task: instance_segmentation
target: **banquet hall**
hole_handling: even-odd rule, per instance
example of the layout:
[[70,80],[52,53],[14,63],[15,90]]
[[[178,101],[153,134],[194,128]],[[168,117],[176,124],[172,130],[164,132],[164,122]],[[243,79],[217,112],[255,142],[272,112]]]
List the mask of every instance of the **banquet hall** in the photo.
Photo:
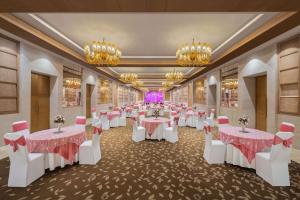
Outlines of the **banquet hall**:
[[79,0],[66,1],[0,0],[0,200],[101,199],[148,200],[249,199],[300,199],[300,0],[251,1],[229,0],[206,1],[202,0]]

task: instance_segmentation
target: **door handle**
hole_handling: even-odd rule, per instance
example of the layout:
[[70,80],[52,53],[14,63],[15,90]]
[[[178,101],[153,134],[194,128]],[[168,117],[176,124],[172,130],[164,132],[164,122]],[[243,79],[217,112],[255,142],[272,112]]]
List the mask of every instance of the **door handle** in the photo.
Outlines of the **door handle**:
[[37,108],[38,104],[39,103],[35,103],[35,110],[36,114],[38,111],[38,106]]

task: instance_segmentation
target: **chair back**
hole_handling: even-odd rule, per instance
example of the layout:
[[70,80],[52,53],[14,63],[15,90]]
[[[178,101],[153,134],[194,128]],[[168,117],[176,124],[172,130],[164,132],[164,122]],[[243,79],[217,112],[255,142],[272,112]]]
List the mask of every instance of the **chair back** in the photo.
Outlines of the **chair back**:
[[277,132],[274,138],[274,140],[273,144],[271,148],[271,158],[270,158],[272,162],[282,163],[283,162],[289,162],[290,157],[290,153],[289,149],[291,144],[292,144],[292,140],[294,135],[292,132]]
[[100,144],[100,134],[96,133],[94,133],[92,137],[92,146],[99,146]]
[[11,162],[17,163],[21,165],[23,164],[23,165],[28,162],[28,154],[27,150],[25,137],[20,133],[18,132],[14,132],[16,133],[6,133],[4,136],[4,143],[9,146],[8,149],[8,155]]
[[29,125],[28,125],[27,121],[23,120],[24,121],[20,121],[14,122],[12,124],[12,128],[13,132],[22,134],[26,138],[30,133],[29,129]]
[[133,122],[133,133],[136,133],[137,131],[137,121],[135,119]]
[[75,120],[75,124],[76,126],[81,128],[85,130],[86,124],[86,117],[84,116],[77,116]]
[[290,132],[294,133],[295,131],[295,125],[291,123],[286,122],[282,122],[280,125],[279,131],[282,132]]
[[207,121],[205,121],[204,124],[205,142],[205,147],[206,145],[211,146],[212,142],[212,138],[211,127]]
[[229,124],[229,118],[226,116],[218,116],[217,120],[218,122],[218,124]]
[[215,109],[211,109],[210,112],[210,118],[213,119],[215,115]]

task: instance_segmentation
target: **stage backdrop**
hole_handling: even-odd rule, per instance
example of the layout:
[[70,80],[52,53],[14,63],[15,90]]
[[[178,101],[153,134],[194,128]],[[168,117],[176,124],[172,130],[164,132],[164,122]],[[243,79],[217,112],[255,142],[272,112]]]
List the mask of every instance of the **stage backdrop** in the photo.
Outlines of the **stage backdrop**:
[[150,91],[145,93],[144,102],[147,103],[160,103],[164,101],[163,93],[162,92]]

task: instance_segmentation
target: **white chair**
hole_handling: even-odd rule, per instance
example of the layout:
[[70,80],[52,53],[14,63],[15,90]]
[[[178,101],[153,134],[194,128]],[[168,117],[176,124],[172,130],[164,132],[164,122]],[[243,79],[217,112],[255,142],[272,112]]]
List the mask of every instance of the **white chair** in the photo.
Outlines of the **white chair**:
[[159,112],[159,116],[163,117],[164,115],[164,110],[162,108]]
[[214,127],[215,125],[214,116],[215,118],[215,109],[211,109],[210,115],[206,118],[206,121],[209,123],[210,127]]
[[145,128],[141,126],[137,126],[137,123],[136,118],[133,123],[133,129],[132,140],[135,142],[139,142],[145,140],[145,136],[146,132]]
[[203,130],[204,126],[204,118],[205,112],[198,112],[198,114],[196,120],[196,129],[199,130]]
[[126,126],[126,116],[121,116],[120,118],[119,116],[118,122],[118,126]]
[[209,122],[205,122],[204,124],[205,138],[205,142],[204,157],[206,161],[210,164],[223,164],[225,161],[225,156],[226,146],[222,141],[218,140],[212,140],[211,126],[207,123]]
[[273,186],[290,186],[290,182],[288,164],[290,155],[289,148],[292,142],[292,137],[293,139],[294,134],[290,132],[279,132],[275,134],[274,143],[271,148],[271,152],[264,152],[256,153],[256,174]]
[[107,112],[100,112],[100,116],[102,128],[104,130],[109,130],[110,126],[109,121],[107,116]]
[[4,135],[4,141],[6,145],[9,145],[8,150],[8,154],[10,161],[10,165],[8,183],[8,187],[25,187],[40,177],[45,173],[44,160],[44,155],[40,153],[27,153],[26,141],[23,135],[19,133],[8,133]]
[[75,126],[82,128],[81,129],[85,130],[86,126],[86,117],[84,116],[77,116],[75,120]]
[[172,123],[171,127],[169,127],[165,128],[164,132],[165,136],[165,140],[169,142],[174,143],[178,141],[178,132],[177,123],[179,122],[174,122],[176,123]]
[[[294,133],[295,131],[295,125],[291,123],[287,122],[283,122],[280,124],[279,131],[282,132],[290,132]],[[292,144],[288,149],[288,150],[291,156],[292,150]],[[289,163],[291,163],[291,158],[289,158]]]
[[146,113],[142,112],[140,113],[139,114],[139,123],[141,123],[145,118],[145,114]]
[[24,121],[19,121],[12,123],[12,129],[14,133],[18,133],[22,134],[26,139],[27,135],[28,137],[30,133],[29,128],[27,121],[23,120]]
[[229,118],[226,116],[218,116],[217,119],[217,125],[215,125],[219,128],[223,127],[230,126],[229,122]]
[[185,111],[181,110],[179,116],[178,126],[181,127],[187,126],[186,125]]
[[93,127],[97,127],[101,126],[101,122],[98,116],[97,117],[96,109],[94,108],[92,108],[92,119],[93,117],[92,125]]
[[96,165],[99,160],[101,159],[100,140],[100,136],[98,131],[94,131],[94,133],[92,137],[92,140],[87,140],[80,145],[79,150],[79,164],[94,165]]

